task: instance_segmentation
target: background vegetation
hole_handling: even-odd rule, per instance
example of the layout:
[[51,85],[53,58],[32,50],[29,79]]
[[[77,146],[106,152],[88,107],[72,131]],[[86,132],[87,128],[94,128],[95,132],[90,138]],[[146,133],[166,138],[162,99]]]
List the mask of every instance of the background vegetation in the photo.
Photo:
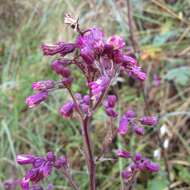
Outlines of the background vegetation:
[[[124,36],[128,45],[132,46],[129,32],[126,0],[25,0],[21,1],[15,0],[0,0],[0,189],[4,189],[2,185],[5,180],[18,178],[23,176],[25,170],[16,164],[15,157],[17,153],[34,153],[42,156],[49,150],[53,150],[58,154],[67,154],[70,159],[73,170],[73,174],[83,189],[87,189],[87,176],[81,151],[82,143],[79,133],[79,127],[76,121],[66,121],[59,116],[57,110],[67,97],[65,91],[57,91],[47,102],[35,109],[28,110],[25,104],[25,98],[32,93],[31,83],[43,79],[57,79],[49,67],[50,59],[43,57],[39,47],[42,42],[70,41],[74,39],[75,33],[63,24],[64,13],[73,13],[79,17],[82,28],[97,26],[103,28],[107,36],[113,34]],[[120,96],[120,112],[125,111],[127,107],[134,106],[140,115],[154,113],[161,115],[161,122],[156,130],[147,129],[146,135],[142,138],[138,138],[132,135],[120,140],[116,139],[112,148],[121,147],[141,152],[148,157],[152,158],[161,164],[161,169],[158,174],[150,176],[146,173],[139,177],[137,190],[167,190],[170,183],[170,189],[190,190],[190,84],[190,64],[189,60],[190,54],[190,0],[132,0],[135,27],[133,34],[137,40],[141,52],[140,57],[140,63],[149,75],[149,79],[142,85],[124,76],[120,76],[120,81],[111,89]],[[119,171],[128,163],[120,160],[119,162],[100,162],[97,169],[98,173],[97,177],[100,190],[117,190],[120,183]],[[98,152],[106,130],[106,116],[100,109],[94,122],[94,142]],[[70,189],[60,174],[54,173],[48,180],[55,184],[55,189]],[[82,92],[83,88],[79,72],[75,72],[75,81],[73,89]],[[157,88],[152,81],[154,73],[161,77],[161,85]],[[163,125],[167,130],[167,134],[160,138],[160,129]],[[154,157],[154,150],[162,150],[161,158]],[[168,148],[162,146],[167,140]]]

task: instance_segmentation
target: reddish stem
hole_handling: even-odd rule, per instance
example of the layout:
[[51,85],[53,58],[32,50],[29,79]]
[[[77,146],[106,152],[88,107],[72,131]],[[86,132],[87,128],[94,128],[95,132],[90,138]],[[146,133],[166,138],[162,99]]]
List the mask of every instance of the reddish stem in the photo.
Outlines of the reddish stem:
[[86,162],[88,166],[89,178],[90,183],[89,184],[89,190],[96,190],[96,177],[95,172],[96,174],[96,168],[94,160],[94,157],[92,149],[90,136],[89,133],[89,123],[91,119],[91,117],[86,116],[84,120],[83,121],[82,130],[83,128],[83,136],[84,146],[85,150]]

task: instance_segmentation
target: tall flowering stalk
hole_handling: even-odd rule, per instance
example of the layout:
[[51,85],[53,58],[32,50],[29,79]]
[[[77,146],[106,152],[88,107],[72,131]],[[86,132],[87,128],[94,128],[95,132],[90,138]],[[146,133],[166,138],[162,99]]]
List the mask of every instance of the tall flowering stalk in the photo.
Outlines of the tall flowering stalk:
[[[94,115],[99,107],[103,106],[105,112],[111,121],[117,120],[118,116],[116,109],[117,97],[114,95],[108,95],[109,88],[121,72],[128,74],[129,76],[142,82],[146,79],[146,73],[142,71],[134,55],[128,49],[127,51],[125,41],[121,36],[114,35],[106,39],[102,30],[98,28],[90,28],[84,31],[81,31],[77,20],[69,15],[66,15],[65,22],[78,32],[75,42],[70,43],[64,42],[59,42],[52,45],[43,44],[41,47],[44,55],[47,56],[59,55],[59,58],[53,61],[51,65],[52,70],[61,77],[59,81],[50,80],[34,82],[31,86],[36,93],[26,99],[26,104],[31,108],[38,106],[41,103],[47,100],[49,96],[54,90],[62,88],[67,89],[68,93],[70,94],[71,100],[65,103],[60,107],[59,112],[63,118],[68,119],[72,116],[75,111],[78,114],[81,125],[82,135],[84,147],[84,153],[89,175],[89,190],[96,190],[96,162],[95,158],[97,158],[94,154],[90,132],[91,123]],[[21,181],[21,186],[23,190],[27,190],[31,189],[29,182],[35,184],[49,175],[50,175],[53,168],[63,170],[66,178],[71,186],[76,190],[79,190],[80,188],[70,175],[68,161],[65,156],[57,157],[50,151],[45,158],[32,155],[17,155],[17,162],[20,164],[30,164],[32,167]],[[116,154],[118,158],[121,157],[127,159],[131,159],[131,164],[122,172],[122,176],[128,185],[134,180],[139,172],[146,170],[150,172],[155,172],[159,170],[159,166],[148,159],[143,157],[140,153],[136,153],[133,157],[130,152],[123,150],[117,150]],[[144,135],[144,129],[143,125],[156,125],[158,121],[156,117],[148,116],[144,116],[139,119],[133,110],[128,110],[119,120],[119,125],[117,129],[114,129],[114,135],[125,135],[128,133],[129,127],[138,135]],[[72,86],[73,80],[72,73],[70,69],[71,65],[75,66],[85,78],[88,91],[87,94],[73,93]],[[74,58],[70,59],[65,57],[69,54],[72,54]],[[102,155],[107,145],[104,143],[102,150]]]

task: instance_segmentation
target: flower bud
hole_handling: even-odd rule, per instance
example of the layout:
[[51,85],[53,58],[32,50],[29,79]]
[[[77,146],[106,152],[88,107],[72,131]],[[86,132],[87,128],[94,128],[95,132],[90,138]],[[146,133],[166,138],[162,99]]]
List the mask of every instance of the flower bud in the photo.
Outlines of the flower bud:
[[21,181],[21,188],[24,190],[29,190],[29,183],[30,179],[28,178],[23,178]]
[[130,152],[122,150],[118,150],[117,149],[116,154],[118,157],[126,158],[130,158],[131,156]]
[[83,98],[83,102],[88,105],[90,104],[90,96],[88,95],[84,95]]
[[142,127],[137,126],[133,127],[133,129],[136,134],[141,136],[144,135],[144,128]]
[[69,68],[65,66],[68,65],[70,62],[70,60],[62,60],[64,61],[58,60],[56,60],[52,62],[51,67],[55,72],[63,77],[69,77],[71,73]]
[[50,161],[55,161],[56,157],[54,153],[52,152],[48,152],[46,158],[47,156],[47,160]]
[[75,44],[71,43],[68,43],[60,42],[54,45],[50,45],[44,44],[43,43],[41,47],[44,54],[44,55],[48,55],[50,56],[54,55],[58,53],[62,56],[66,56],[65,55],[74,51],[76,47]]
[[54,88],[55,84],[54,85],[54,81],[50,80],[45,80],[47,81],[39,81],[32,83],[32,86],[33,90],[42,91],[42,90],[46,90]]
[[42,170],[43,176],[46,177],[50,175],[52,171],[52,166],[53,166],[51,162],[49,161],[50,162],[46,162],[44,166],[43,164]]
[[68,102],[61,107],[59,111],[62,116],[66,118],[70,117],[72,115],[74,108],[75,107],[73,102],[71,101]]
[[46,91],[42,91],[44,92],[40,92],[31,96],[27,97],[26,101],[26,105],[27,104],[29,108],[32,108],[38,105],[42,102],[46,100],[48,97],[48,92]]
[[107,107],[109,108],[105,108],[106,114],[109,116],[114,118],[118,116],[118,113],[113,110],[113,108]]
[[119,124],[118,133],[121,135],[125,135],[128,131],[128,119],[124,116],[120,119]]
[[29,178],[31,182],[32,181],[34,183],[36,183],[43,179],[44,177],[42,170],[41,169],[43,168],[37,168],[33,169],[32,167],[31,171],[30,169],[26,175],[26,178]]
[[142,154],[138,152],[138,153],[135,154],[134,160],[137,162],[142,160]]
[[17,163],[21,165],[30,164],[34,163],[34,162],[36,158],[32,155],[17,155],[16,158]]
[[35,168],[38,168],[44,164],[46,160],[42,158],[37,158],[33,164],[34,169]]
[[141,72],[141,68],[137,66],[133,66],[129,72],[129,75],[141,81],[142,81],[146,80],[146,72],[145,74],[142,70]]
[[65,168],[68,167],[68,161],[66,157],[64,156],[62,156],[58,158],[55,162],[54,167],[58,169],[63,168],[61,167]]
[[131,109],[129,110],[125,113],[125,115],[128,119],[136,117],[136,113],[132,110]]
[[62,83],[64,86],[68,88],[72,85],[73,79],[72,77],[67,77],[69,78],[64,78],[62,81]]
[[88,113],[89,109],[89,105],[88,105],[84,103],[82,104],[81,105],[81,109],[82,109],[84,113]]
[[158,118],[155,116],[145,116],[140,119],[141,124],[145,125],[149,125],[152,126],[157,124],[158,122]]
[[123,172],[122,170],[122,175],[123,179],[128,180],[133,174],[132,170],[129,168],[125,169]]
[[160,168],[159,164],[149,161],[147,161],[145,165],[146,169],[150,172],[157,172],[161,169]]
[[114,95],[108,95],[107,100],[107,106],[109,107],[113,107],[111,108],[115,107],[116,101],[117,101],[117,97]]

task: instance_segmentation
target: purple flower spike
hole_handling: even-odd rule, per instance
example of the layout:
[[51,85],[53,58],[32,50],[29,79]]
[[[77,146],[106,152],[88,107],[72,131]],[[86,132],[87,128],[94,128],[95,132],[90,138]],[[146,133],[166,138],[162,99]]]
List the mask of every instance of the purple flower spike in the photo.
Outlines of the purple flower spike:
[[128,117],[127,119],[124,115],[120,120],[119,124],[118,133],[121,135],[125,135],[128,131]]
[[140,119],[141,124],[146,125],[152,126],[157,125],[158,121],[158,118],[155,116],[145,116]]
[[107,44],[112,46],[114,49],[115,50],[117,50],[123,48],[125,45],[125,40],[121,37],[116,35],[112,35],[114,36],[109,37],[107,41]]
[[74,104],[72,101],[70,101],[68,102],[61,107],[59,111],[62,116],[66,118],[70,117],[72,114],[74,110],[75,105]]
[[26,105],[27,104],[29,108],[32,108],[38,105],[42,102],[46,100],[48,97],[48,92],[46,91],[42,92],[40,92],[31,96],[27,97],[26,101]]
[[30,164],[34,163],[34,162],[36,158],[34,156],[30,155],[17,155],[16,159],[17,163],[21,165]]
[[66,56],[65,55],[74,51],[76,47],[74,43],[68,43],[60,42],[54,45],[51,45],[43,44],[41,47],[44,54],[44,55],[48,55],[50,56],[54,55],[58,53],[62,56]]
[[46,90],[54,88],[55,84],[54,85],[54,81],[50,80],[45,80],[47,81],[39,81],[32,83],[32,88],[35,90],[39,91]]
[[147,161],[145,165],[146,169],[150,172],[157,172],[161,169],[160,168],[159,164],[149,161]]
[[130,158],[131,156],[130,152],[122,150],[118,150],[117,149],[116,154],[118,157],[126,158]]

